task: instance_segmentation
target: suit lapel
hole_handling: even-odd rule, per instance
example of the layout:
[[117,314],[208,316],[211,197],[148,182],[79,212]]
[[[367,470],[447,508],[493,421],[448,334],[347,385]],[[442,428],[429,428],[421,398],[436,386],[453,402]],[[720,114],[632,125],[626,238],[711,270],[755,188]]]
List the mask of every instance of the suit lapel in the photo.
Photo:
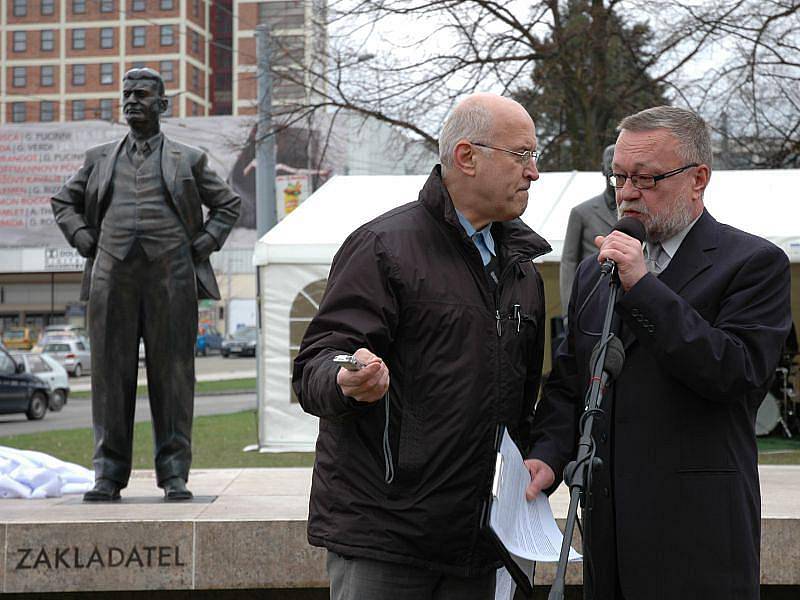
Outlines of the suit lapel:
[[[718,223],[705,209],[701,216],[684,239],[675,255],[665,270],[658,275],[659,279],[678,295],[688,283],[712,266],[713,262],[708,254],[718,246]],[[636,337],[630,329],[622,323],[620,335],[626,351],[636,341]]]
[[595,212],[600,220],[609,227],[609,230],[612,229],[617,222],[617,218],[614,218],[613,213],[609,212],[605,203],[605,196],[602,196],[603,203],[593,207]]
[[175,213],[179,218],[186,228],[186,220],[178,204],[184,200],[176,192],[176,184],[181,156],[180,150],[164,135],[163,140],[161,159],[162,177],[167,192],[166,199]]
[[106,203],[106,195],[109,189],[110,183],[112,178],[117,157],[127,138],[127,135],[119,140],[110,154],[106,154],[100,166],[98,190],[98,200],[101,209],[99,214],[103,214],[103,209]]
[[166,187],[170,197],[174,197],[175,193],[175,184],[177,176],[180,157],[180,152],[165,135],[163,141],[161,157],[162,176]]
[[665,270],[660,274],[659,279],[678,295],[686,285],[712,265],[708,252],[716,248],[718,241],[718,224],[706,210],[684,239],[675,255]]

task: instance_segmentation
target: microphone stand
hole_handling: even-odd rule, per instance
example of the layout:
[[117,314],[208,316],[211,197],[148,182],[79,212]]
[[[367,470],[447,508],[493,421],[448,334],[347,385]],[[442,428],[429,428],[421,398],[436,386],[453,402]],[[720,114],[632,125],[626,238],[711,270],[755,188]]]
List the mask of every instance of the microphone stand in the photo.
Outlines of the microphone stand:
[[[598,471],[603,467],[601,458],[592,458],[594,445],[592,437],[594,420],[594,414],[599,410],[607,384],[621,372],[624,353],[621,341],[610,332],[620,284],[615,265],[611,270],[608,299],[601,336],[593,356],[597,355],[593,367],[588,398],[585,406],[583,419],[584,424],[579,442],[576,459],[568,464],[564,473],[564,483],[570,487],[570,501],[559,560],[554,581],[548,596],[548,600],[563,600],[565,591],[565,579],[572,537],[577,517],[578,503],[585,505],[589,475],[589,470]],[[614,372],[610,373],[606,370],[606,359],[607,351],[612,344],[617,344],[613,351],[621,353],[622,360],[612,367]],[[588,532],[588,523],[584,529],[584,538]]]

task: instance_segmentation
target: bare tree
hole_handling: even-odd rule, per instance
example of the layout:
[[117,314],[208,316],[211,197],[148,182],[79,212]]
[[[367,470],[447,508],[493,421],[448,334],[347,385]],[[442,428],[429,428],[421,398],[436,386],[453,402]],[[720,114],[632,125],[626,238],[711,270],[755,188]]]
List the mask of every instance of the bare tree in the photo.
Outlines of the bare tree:
[[721,164],[732,167],[781,168],[800,166],[800,3],[796,0],[740,0],[732,4],[728,3],[724,12],[714,7],[696,8],[686,7],[687,13],[691,14],[699,31],[708,31],[713,42],[708,51],[723,54],[722,64],[704,75],[687,88],[687,94],[693,98],[698,109],[709,117],[721,139]]
[[[278,121],[285,124],[300,122],[317,112],[344,110],[382,121],[436,149],[439,126],[458,98],[475,91],[491,90],[513,95],[527,104],[536,121],[547,168],[596,169],[602,147],[613,139],[617,119],[628,112],[660,102],[685,103],[717,118],[728,107],[729,121],[742,134],[729,140],[753,148],[756,140],[768,140],[767,147],[781,146],[788,161],[797,156],[796,140],[797,126],[796,36],[790,35],[797,24],[797,0],[742,0],[697,6],[677,0],[535,0],[333,0],[324,16],[328,39],[324,60],[304,71],[296,69],[275,74],[306,88],[306,101],[284,109]],[[691,77],[692,68],[708,59],[707,50],[726,47],[725,63],[717,72]],[[770,157],[772,165],[779,155],[763,153],[760,148],[753,154]],[[741,114],[749,114],[747,128],[739,124]],[[748,85],[733,85],[743,78]]]

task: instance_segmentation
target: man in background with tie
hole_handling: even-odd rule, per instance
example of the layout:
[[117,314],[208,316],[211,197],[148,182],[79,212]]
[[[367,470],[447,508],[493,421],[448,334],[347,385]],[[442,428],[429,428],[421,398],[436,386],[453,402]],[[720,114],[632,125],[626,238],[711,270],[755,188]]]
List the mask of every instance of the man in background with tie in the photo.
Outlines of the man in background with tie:
[[[192,499],[186,486],[191,462],[191,436],[194,382],[194,349],[197,332],[197,298],[220,298],[219,291],[209,260],[210,253],[220,249],[238,217],[240,200],[208,166],[204,151],[169,140],[160,132],[159,119],[168,106],[163,81],[158,73],[148,67],[128,70],[123,81],[122,108],[131,131],[125,138],[89,149],[83,166],[51,200],[55,219],[69,243],[87,258],[80,299],[88,301],[89,330],[92,350],[92,409],[95,443],[94,461],[95,487],[84,495],[84,501],[115,501],[127,484],[131,469],[139,339],[145,343],[148,389],[153,425],[156,478],[168,501]],[[203,205],[209,210],[204,220]]]
[[614,309],[626,358],[621,372],[606,392],[593,429],[594,453],[603,463],[593,462],[583,532],[585,597],[598,600],[677,599],[691,598],[756,600],[759,596],[760,502],[754,425],[756,413],[771,380],[791,324],[789,262],[784,252],[770,242],[717,222],[704,207],[704,193],[711,177],[712,157],[710,134],[703,119],[686,109],[659,106],[624,118],[615,149],[612,175],[619,215],[640,219],[646,229],[645,245],[617,230],[596,240],[600,255],[581,262],[572,292],[566,342],[560,347],[535,415],[534,442],[527,463],[532,479],[527,496],[555,488],[568,461],[575,459],[579,425],[591,372],[591,356],[601,330],[608,297],[608,285],[600,285],[592,295],[603,260],[615,261],[623,291]]

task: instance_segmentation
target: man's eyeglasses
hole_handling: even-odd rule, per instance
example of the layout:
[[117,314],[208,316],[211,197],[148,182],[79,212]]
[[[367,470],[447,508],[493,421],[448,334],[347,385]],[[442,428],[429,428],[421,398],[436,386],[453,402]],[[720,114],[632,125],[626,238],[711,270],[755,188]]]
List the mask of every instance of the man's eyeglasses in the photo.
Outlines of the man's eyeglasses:
[[630,179],[633,186],[638,189],[653,189],[658,181],[668,178],[683,172],[688,169],[699,166],[699,163],[692,163],[671,171],[658,175],[640,174],[628,176],[624,174],[614,173],[608,176],[609,181],[615,188],[619,189],[623,188],[627,179]]
[[476,142],[469,142],[472,144],[480,147],[502,151],[516,156],[519,163],[526,166],[532,159],[536,164],[540,157],[540,153],[537,151],[532,151],[528,150],[521,152]]

